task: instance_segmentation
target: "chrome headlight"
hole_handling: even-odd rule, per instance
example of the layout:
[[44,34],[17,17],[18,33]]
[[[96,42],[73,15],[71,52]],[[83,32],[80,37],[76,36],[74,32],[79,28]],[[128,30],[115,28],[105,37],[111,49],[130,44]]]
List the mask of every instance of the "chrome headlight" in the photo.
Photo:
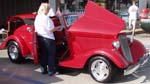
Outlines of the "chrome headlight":
[[114,48],[119,49],[120,47],[120,42],[118,41],[114,41],[112,44]]

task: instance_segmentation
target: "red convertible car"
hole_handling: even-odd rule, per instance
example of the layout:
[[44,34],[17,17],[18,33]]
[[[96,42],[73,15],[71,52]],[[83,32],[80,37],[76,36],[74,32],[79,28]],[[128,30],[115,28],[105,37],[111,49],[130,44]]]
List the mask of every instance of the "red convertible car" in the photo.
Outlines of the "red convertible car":
[[[60,66],[73,68],[80,69],[87,69],[94,80],[98,81],[99,82],[110,82],[118,73],[119,75],[118,71],[123,73],[120,74],[127,75],[128,75],[136,71],[140,66],[145,64],[149,59],[149,55],[148,55],[146,50],[142,43],[141,43],[137,40],[128,38],[126,34],[127,33],[120,32],[125,28],[125,24],[123,20],[117,16],[103,8],[99,6],[95,3],[91,1],[89,1],[86,6],[85,11],[83,15],[73,14],[63,15],[59,17],[59,20],[56,16],[51,19],[55,22],[55,26],[63,25],[64,27],[62,30],[55,32],[56,41],[57,49],[57,55],[56,55],[59,60],[58,66],[59,65]],[[20,14],[22,15],[17,15],[10,18],[8,22],[10,27],[9,35],[1,45],[0,48],[2,49],[7,48],[8,52],[8,55],[11,61],[15,63],[20,63],[23,59],[28,58],[33,58],[35,64],[37,64],[39,59],[38,58],[38,54],[37,50],[38,50],[36,39],[36,34],[34,31],[34,26],[33,26],[35,15],[31,14]]]

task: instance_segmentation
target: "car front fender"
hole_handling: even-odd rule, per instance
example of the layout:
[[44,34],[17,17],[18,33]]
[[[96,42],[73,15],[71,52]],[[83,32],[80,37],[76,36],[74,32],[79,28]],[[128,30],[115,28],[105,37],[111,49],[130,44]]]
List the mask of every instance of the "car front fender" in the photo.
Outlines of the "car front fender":
[[99,50],[93,50],[88,52],[87,56],[83,56],[86,57],[83,59],[87,60],[91,58],[91,56],[103,56],[107,58],[113,62],[116,66],[123,69],[124,68],[128,67],[129,63],[118,50],[112,49],[113,50],[109,49],[103,49]]
[[127,60],[117,51],[119,50],[104,49],[92,49],[94,50],[90,50],[85,52],[81,54],[81,53],[77,55],[68,56],[70,57],[66,60],[64,61],[62,61],[58,64],[61,66],[75,68],[84,68],[84,67],[89,61],[92,57],[97,56],[102,56],[107,58],[113,62],[116,66],[123,69],[128,67],[129,66],[129,62],[127,62]]
[[145,53],[146,55],[146,49],[143,44],[139,41],[135,39],[134,39],[132,43],[131,45],[130,43],[130,48],[134,61],[134,63],[132,64],[134,64],[138,63],[139,59],[143,56],[144,56]]

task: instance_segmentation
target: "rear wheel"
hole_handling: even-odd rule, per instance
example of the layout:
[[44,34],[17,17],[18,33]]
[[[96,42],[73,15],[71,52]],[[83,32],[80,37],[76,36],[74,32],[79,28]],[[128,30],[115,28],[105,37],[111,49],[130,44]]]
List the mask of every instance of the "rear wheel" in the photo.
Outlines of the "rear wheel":
[[20,50],[20,48],[17,42],[13,41],[10,41],[7,48],[7,52],[10,60],[14,63],[21,63],[23,60],[22,54]]
[[112,79],[113,73],[115,70],[113,70],[113,68],[109,60],[103,57],[99,56],[95,57],[94,57],[90,60],[89,65],[89,72],[93,79],[99,82],[104,83],[108,82]]

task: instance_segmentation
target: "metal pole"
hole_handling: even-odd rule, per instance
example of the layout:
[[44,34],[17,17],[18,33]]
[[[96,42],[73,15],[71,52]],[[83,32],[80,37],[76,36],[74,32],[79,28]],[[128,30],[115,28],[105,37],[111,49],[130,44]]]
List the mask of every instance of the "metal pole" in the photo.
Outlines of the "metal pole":
[[53,8],[55,14],[56,10],[56,1],[58,0],[49,0],[49,3],[52,8]]

